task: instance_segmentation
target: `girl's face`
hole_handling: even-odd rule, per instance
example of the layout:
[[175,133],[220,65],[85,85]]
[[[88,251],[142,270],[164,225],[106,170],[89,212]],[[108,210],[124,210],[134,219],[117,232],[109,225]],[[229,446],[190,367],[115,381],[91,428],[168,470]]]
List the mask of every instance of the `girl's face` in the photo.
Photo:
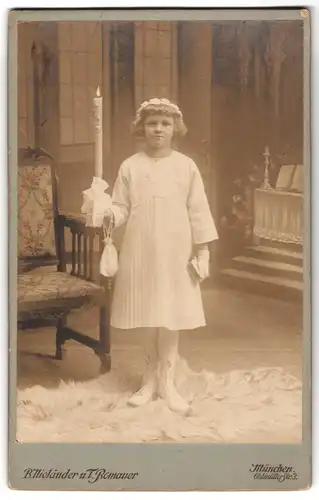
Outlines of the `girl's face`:
[[144,124],[145,136],[148,146],[155,149],[160,149],[164,148],[171,147],[171,144],[174,132],[174,117],[168,116],[161,114],[154,114],[146,117]]

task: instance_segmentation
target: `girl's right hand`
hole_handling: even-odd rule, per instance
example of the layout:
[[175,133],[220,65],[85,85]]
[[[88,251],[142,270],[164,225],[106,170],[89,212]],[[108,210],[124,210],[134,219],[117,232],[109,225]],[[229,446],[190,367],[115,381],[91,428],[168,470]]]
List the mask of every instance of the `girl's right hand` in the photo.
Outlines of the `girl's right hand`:
[[113,212],[110,208],[108,209],[104,212],[104,216],[109,218],[113,216]]
[[110,209],[108,209],[104,214],[103,223],[106,227],[107,226],[111,223],[115,224],[114,223],[114,215],[112,210]]

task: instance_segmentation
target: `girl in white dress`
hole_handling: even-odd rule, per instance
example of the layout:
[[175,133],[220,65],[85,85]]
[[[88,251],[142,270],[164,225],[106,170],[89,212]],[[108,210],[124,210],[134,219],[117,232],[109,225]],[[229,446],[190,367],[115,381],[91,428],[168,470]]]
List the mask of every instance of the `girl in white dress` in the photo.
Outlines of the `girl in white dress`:
[[[190,158],[173,149],[172,143],[174,139],[185,134],[186,130],[181,112],[177,106],[166,99],[151,99],[140,106],[133,125],[136,136],[144,139],[144,149],[122,162],[112,196],[115,227],[126,224],[125,232],[120,251],[119,268],[115,283],[111,319],[111,326],[121,329],[143,328],[147,334],[145,356],[148,361],[142,388],[130,398],[129,405],[140,406],[149,402],[156,394],[165,399],[171,410],[186,413],[190,407],[174,387],[174,373],[178,352],[179,330],[194,329],[205,325],[200,286],[200,281],[209,275],[209,252],[207,244],[218,237],[198,168]],[[194,256],[198,276],[196,280],[189,264]]]

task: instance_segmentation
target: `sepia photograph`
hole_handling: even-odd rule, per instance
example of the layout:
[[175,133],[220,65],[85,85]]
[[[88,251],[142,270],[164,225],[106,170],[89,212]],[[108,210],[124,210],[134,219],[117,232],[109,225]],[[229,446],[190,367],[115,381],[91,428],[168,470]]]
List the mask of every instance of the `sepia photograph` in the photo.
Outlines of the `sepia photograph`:
[[[163,20],[156,12],[139,20],[108,20],[107,12],[97,20],[21,20],[17,26],[17,193],[17,259],[16,293],[9,298],[17,303],[16,334],[15,439],[17,443],[273,444],[301,445],[303,438],[304,328],[306,215],[305,210],[305,180],[309,173],[305,150],[305,85],[304,56],[305,22],[309,14],[306,9],[293,18],[250,17],[237,19],[187,20]],[[275,473],[261,468],[257,474]]]

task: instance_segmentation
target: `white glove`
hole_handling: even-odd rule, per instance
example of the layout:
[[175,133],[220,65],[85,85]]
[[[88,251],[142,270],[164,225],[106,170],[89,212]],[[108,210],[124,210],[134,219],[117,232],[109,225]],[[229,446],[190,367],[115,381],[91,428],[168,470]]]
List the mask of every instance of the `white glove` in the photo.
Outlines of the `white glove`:
[[209,251],[207,247],[198,250],[197,255],[197,263],[199,274],[202,280],[206,279],[209,275],[209,267],[210,256]]
[[190,272],[196,281],[202,282],[204,280],[209,276],[209,265],[210,255],[207,246],[197,249],[197,255],[191,260],[190,265]]

